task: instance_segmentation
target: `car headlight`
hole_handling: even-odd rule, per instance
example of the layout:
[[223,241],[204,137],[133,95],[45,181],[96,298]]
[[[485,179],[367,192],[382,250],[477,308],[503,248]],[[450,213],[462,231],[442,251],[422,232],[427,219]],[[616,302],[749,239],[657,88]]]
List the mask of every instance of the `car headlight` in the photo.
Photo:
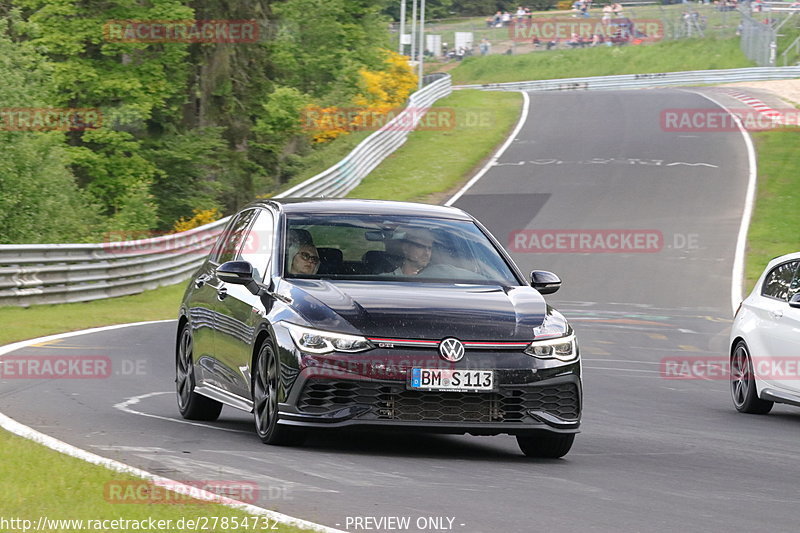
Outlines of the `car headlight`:
[[553,358],[565,361],[573,360],[577,357],[577,349],[575,335],[568,336],[554,339],[539,341],[533,341],[525,350],[526,354],[539,358]]
[[577,357],[577,350],[576,339],[571,327],[563,316],[555,310],[550,309],[542,324],[533,330],[534,339],[525,350],[526,354],[539,358],[554,358],[565,361],[571,360]]
[[324,331],[303,327],[288,323],[284,323],[295,343],[301,350],[312,353],[321,354],[328,353],[336,351],[353,353],[368,350],[373,347],[368,340],[364,337]]

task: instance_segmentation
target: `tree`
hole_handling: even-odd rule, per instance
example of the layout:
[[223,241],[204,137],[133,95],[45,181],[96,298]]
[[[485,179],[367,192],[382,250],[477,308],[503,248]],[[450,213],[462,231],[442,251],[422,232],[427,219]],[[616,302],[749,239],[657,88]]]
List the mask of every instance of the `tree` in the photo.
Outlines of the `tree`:
[[64,134],[57,132],[23,131],[9,110],[14,108],[31,110],[46,108],[51,96],[48,90],[48,81],[52,73],[43,57],[28,43],[13,43],[8,36],[11,19],[0,19],[0,98],[0,164],[0,243],[83,242],[91,236],[99,219],[95,209],[79,189],[67,165],[68,160],[63,142]]

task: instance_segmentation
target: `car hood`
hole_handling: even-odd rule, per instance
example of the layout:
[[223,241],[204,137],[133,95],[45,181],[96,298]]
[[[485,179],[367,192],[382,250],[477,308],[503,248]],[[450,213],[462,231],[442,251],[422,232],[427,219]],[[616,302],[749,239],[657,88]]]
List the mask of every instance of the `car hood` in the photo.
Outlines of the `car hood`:
[[542,324],[547,311],[547,304],[539,293],[530,287],[506,287],[498,285],[465,285],[395,282],[372,283],[352,281],[291,280],[280,290],[292,299],[292,307],[313,327],[374,337],[382,337],[437,340],[451,336],[464,340],[506,340],[529,341],[533,338],[533,328]]

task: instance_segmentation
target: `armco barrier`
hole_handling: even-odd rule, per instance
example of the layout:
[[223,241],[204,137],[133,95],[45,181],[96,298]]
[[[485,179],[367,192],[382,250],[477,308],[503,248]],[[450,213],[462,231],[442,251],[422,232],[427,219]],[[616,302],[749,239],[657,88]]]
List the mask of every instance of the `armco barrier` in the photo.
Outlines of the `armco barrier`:
[[610,90],[700,85],[708,85],[749,81],[758,81],[800,78],[800,66],[788,66],[786,67],[762,67],[720,70],[617,75],[609,76],[541,80],[488,84],[455,86],[454,89],[477,89],[493,91],[548,91],[571,90]]
[[[143,240],[89,244],[0,245],[0,306],[19,306],[86,301],[136,293],[186,280],[199,266],[227,222],[227,218],[186,232]],[[451,92],[451,80],[448,74],[425,76],[425,87],[410,96],[407,107],[414,111],[401,113],[381,129],[362,141],[352,152],[336,165],[281,194],[276,197],[306,196],[342,197],[350,191],[384,159],[402,145],[421,116],[420,112]]]
[[224,226],[226,218],[182,233],[142,240],[88,244],[0,245],[0,305],[28,306],[34,304],[77,302],[131,294],[185,280],[197,269]]

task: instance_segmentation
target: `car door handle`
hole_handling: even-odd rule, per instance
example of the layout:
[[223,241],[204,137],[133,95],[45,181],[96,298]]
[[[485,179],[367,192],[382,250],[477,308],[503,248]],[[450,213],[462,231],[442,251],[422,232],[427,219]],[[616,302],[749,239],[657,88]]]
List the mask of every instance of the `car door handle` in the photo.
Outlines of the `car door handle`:
[[217,296],[218,300],[222,301],[223,300],[227,297],[227,289],[223,287],[222,287],[217,290]]
[[782,310],[774,310],[770,312],[771,316],[775,319],[779,319],[783,317],[783,313],[784,314]]
[[202,274],[204,275],[201,275],[196,278],[194,283],[196,288],[200,288],[208,282],[210,278],[210,276],[206,274]]

